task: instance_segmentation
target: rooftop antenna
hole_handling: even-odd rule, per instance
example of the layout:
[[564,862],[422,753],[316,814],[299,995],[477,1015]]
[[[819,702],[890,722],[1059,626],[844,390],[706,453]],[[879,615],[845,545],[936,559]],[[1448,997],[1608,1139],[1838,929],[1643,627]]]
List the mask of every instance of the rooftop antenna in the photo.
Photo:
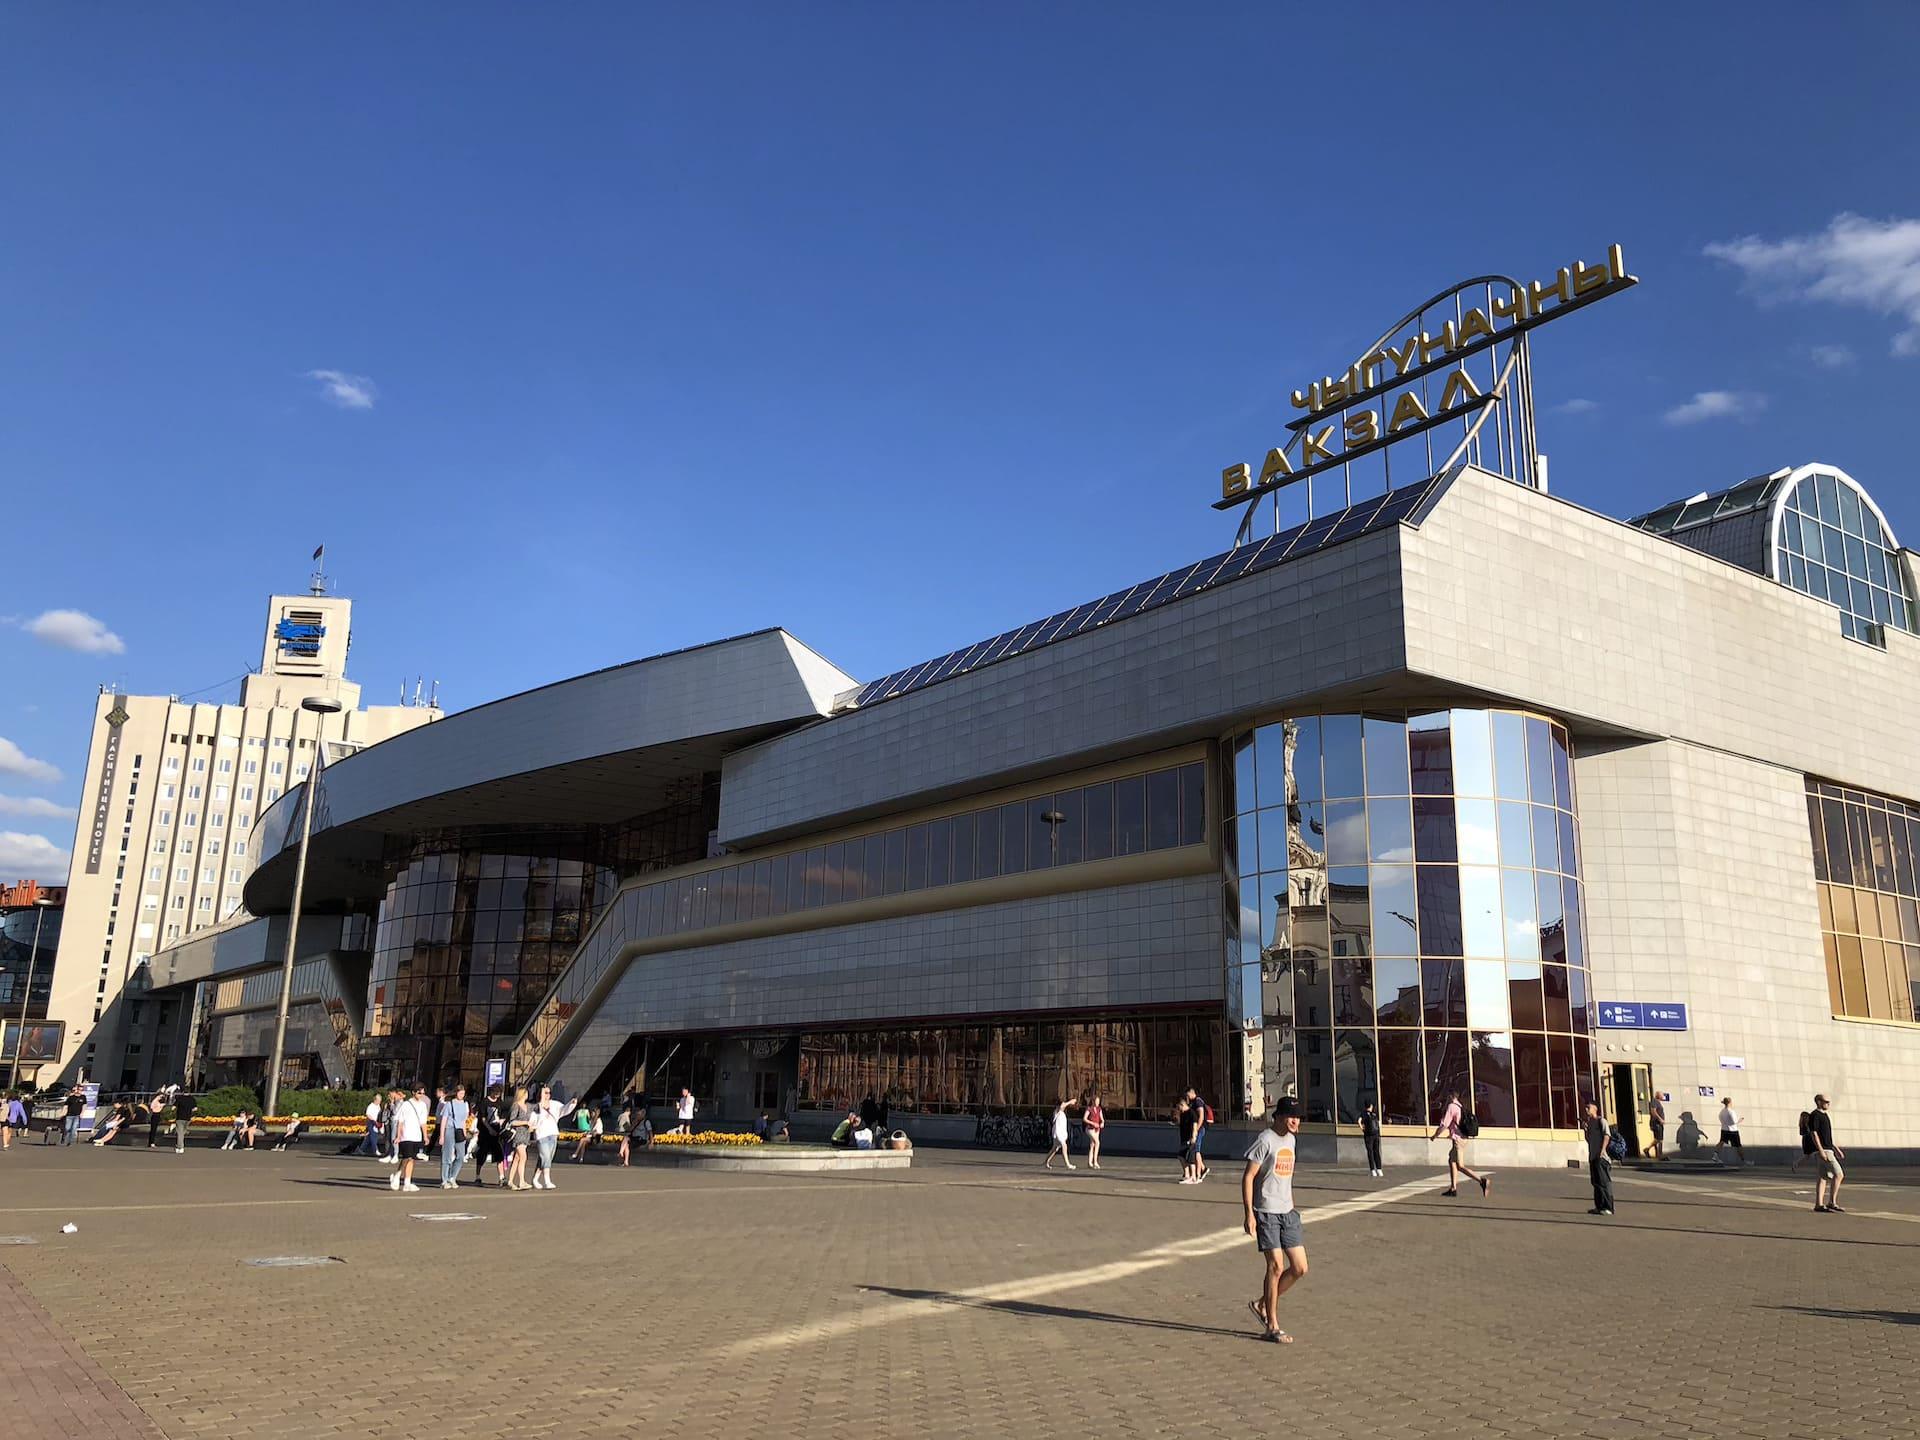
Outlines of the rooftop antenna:
[[438,708],[439,704],[438,697],[438,687],[440,682],[437,679],[432,682],[429,704],[431,708]]
[[310,577],[310,593],[315,596],[324,596],[327,592],[329,581],[323,570],[324,543],[315,549],[311,557],[315,567]]

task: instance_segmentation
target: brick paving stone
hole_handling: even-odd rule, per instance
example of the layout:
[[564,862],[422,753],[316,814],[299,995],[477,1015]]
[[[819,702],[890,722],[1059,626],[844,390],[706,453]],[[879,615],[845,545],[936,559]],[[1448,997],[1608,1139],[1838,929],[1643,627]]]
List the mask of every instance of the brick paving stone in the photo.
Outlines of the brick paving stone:
[[[1782,1174],[1621,1179],[1618,1220],[1589,1219],[1580,1174],[1507,1172],[1491,1205],[1423,1193],[1307,1227],[1313,1273],[1283,1304],[1294,1347],[1257,1344],[1245,1312],[1258,1266],[1249,1244],[1139,1269],[1115,1263],[1238,1226],[1232,1179],[1179,1188],[1162,1164],[1117,1158],[1103,1175],[1042,1175],[1026,1156],[922,1150],[912,1171],[815,1178],[562,1166],[558,1193],[509,1195],[492,1188],[393,1196],[383,1167],[327,1156],[31,1149],[0,1163],[0,1232],[37,1234],[42,1244],[0,1250],[13,1291],[64,1349],[52,1376],[80,1375],[147,1429],[86,1433],[204,1437],[732,1436],[779,1431],[804,1436],[1240,1436],[1279,1432],[1402,1440],[1467,1432],[1534,1437],[1865,1436],[1905,1433],[1920,1332],[1910,1279],[1920,1258],[1920,1195],[1904,1175],[1879,1176],[1872,1217],[1822,1217],[1777,1203],[1795,1188]],[[1298,1192],[1306,1212],[1415,1177],[1305,1171]],[[998,1300],[984,1289],[1094,1268],[1107,1279]],[[306,1270],[255,1270],[240,1261],[265,1254],[337,1254],[347,1263]],[[407,1214],[460,1209],[487,1216],[474,1224],[422,1225]],[[12,1423],[0,1407],[0,1436],[65,1434]]]

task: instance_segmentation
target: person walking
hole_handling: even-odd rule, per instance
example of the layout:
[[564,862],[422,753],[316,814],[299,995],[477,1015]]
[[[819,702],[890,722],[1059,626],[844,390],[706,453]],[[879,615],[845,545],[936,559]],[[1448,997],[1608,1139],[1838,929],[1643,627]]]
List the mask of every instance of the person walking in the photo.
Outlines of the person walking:
[[689,1089],[683,1086],[676,1102],[676,1114],[677,1122],[674,1133],[683,1134],[691,1134],[691,1123],[696,1112],[696,1102]]
[[1106,1123],[1099,1093],[1094,1093],[1083,1110],[1083,1123],[1088,1137],[1087,1167],[1091,1169],[1102,1168],[1099,1161],[1101,1138]]
[[184,1155],[191,1122],[197,1107],[197,1101],[190,1092],[182,1087],[173,1097],[172,1105],[176,1143],[175,1153]]
[[1195,1139],[1201,1120],[1200,1108],[1193,1102],[1190,1091],[1177,1105],[1175,1115],[1181,1151],[1182,1175],[1179,1184],[1201,1184]]
[[429,1113],[435,1117],[436,1123],[433,1131],[426,1141],[422,1151],[424,1157],[437,1158],[444,1154],[445,1133],[438,1123],[439,1114],[448,1097],[448,1092],[444,1086],[435,1086]]
[[484,1170],[489,1161],[497,1166],[500,1183],[505,1185],[507,1171],[506,1118],[502,1108],[502,1087],[495,1085],[487,1088],[477,1118],[475,1154],[476,1168],[476,1184],[485,1188]]
[[437,1117],[440,1144],[441,1188],[447,1190],[459,1188],[458,1176],[467,1159],[470,1110],[464,1085],[456,1085],[451,1096],[442,1100]]
[[64,1146],[73,1145],[77,1139],[80,1119],[86,1103],[85,1092],[77,1086],[69,1090],[65,1100],[65,1112],[62,1124],[60,1144]]
[[552,1098],[551,1087],[542,1085],[538,1101],[532,1107],[530,1119],[532,1139],[535,1147],[536,1173],[531,1188],[552,1190],[556,1189],[552,1173],[552,1166],[559,1133],[559,1122],[576,1108],[578,1102],[570,1101],[564,1104]]
[[1614,1214],[1611,1173],[1612,1162],[1608,1152],[1609,1137],[1608,1129],[1595,1102],[1585,1103],[1582,1127],[1588,1150],[1589,1172],[1594,1206],[1587,1212],[1592,1215],[1610,1217]]
[[1463,1108],[1458,1091],[1448,1091],[1446,1097],[1446,1106],[1441,1120],[1429,1138],[1429,1143],[1444,1136],[1449,1140],[1448,1165],[1448,1188],[1442,1194],[1449,1197],[1458,1195],[1458,1177],[1462,1175],[1477,1182],[1484,1198],[1490,1196],[1490,1177],[1477,1174],[1465,1164],[1463,1144],[1478,1134],[1477,1120]]
[[1297,1099],[1285,1095],[1274,1102],[1269,1128],[1261,1133],[1246,1150],[1242,1182],[1245,1232],[1254,1238],[1264,1261],[1261,1295],[1248,1305],[1262,1327],[1262,1340],[1289,1345],[1293,1338],[1277,1325],[1277,1301],[1309,1273],[1301,1220],[1292,1193],[1299,1119]]
[[382,1146],[380,1142],[380,1094],[376,1091],[367,1104],[367,1137],[360,1142],[355,1154],[362,1154],[380,1161]]
[[416,1086],[412,1096],[400,1098],[393,1106],[391,1127],[395,1138],[397,1167],[390,1178],[390,1189],[396,1192],[413,1193],[419,1190],[413,1179],[416,1162],[424,1146],[428,1114],[424,1087]]
[[29,1127],[29,1114],[22,1098],[18,1092],[9,1091],[6,1097],[3,1123],[0,1123],[0,1149],[11,1150],[15,1133],[24,1135]]
[[1844,1175],[1840,1162],[1845,1154],[1834,1142],[1830,1114],[1831,1101],[1818,1093],[1814,1098],[1814,1110],[1808,1115],[1808,1130],[1814,1145],[1818,1168],[1814,1209],[1816,1213],[1847,1213],[1837,1202]]
[[163,1126],[165,1113],[171,1103],[175,1086],[163,1086],[147,1103],[148,1128],[147,1137],[147,1148],[154,1149],[158,1147],[158,1138]]
[[1196,1176],[1203,1180],[1209,1172],[1204,1159],[1204,1141],[1213,1120],[1213,1113],[1196,1088],[1190,1086],[1185,1097],[1198,1115],[1193,1144]]
[[1370,1176],[1377,1177],[1383,1176],[1380,1120],[1375,1106],[1371,1101],[1363,1106],[1360,1118],[1362,1137]]
[[1738,1168],[1743,1168],[1745,1163],[1740,1131],[1741,1119],[1734,1109],[1731,1097],[1725,1097],[1719,1115],[1720,1137],[1716,1152],[1731,1146],[1735,1153]]
[[1663,1148],[1666,1114],[1661,1094],[1656,1091],[1652,1096],[1649,1114],[1649,1124],[1652,1134],[1651,1159],[1657,1162],[1664,1158]]
[[533,1188],[525,1180],[527,1153],[532,1131],[532,1112],[526,1087],[516,1087],[507,1114],[507,1136],[510,1152],[508,1176],[508,1188],[517,1191]]
[[1051,1141],[1043,1168],[1052,1170],[1055,1154],[1059,1155],[1065,1162],[1066,1169],[1070,1171],[1075,1169],[1070,1157],[1070,1135],[1067,1111],[1070,1102],[1063,1098],[1057,1104],[1052,1116],[1050,1125]]

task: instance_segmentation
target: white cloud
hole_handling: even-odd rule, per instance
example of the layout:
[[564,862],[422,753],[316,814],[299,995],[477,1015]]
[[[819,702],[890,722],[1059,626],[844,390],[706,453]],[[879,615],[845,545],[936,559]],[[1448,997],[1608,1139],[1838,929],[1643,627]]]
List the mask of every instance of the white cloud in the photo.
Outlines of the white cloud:
[[22,629],[38,638],[62,648],[90,654],[122,654],[126,648],[122,639],[97,618],[79,610],[58,609],[47,611],[32,619],[19,622]]
[[1597,401],[1583,397],[1573,397],[1550,407],[1554,413],[1577,415],[1592,413],[1600,407]]
[[1854,353],[1847,346],[1835,344],[1824,344],[1811,347],[1810,358],[1818,368],[1835,369],[1845,368],[1855,363]]
[[1692,399],[1666,412],[1664,418],[1669,425],[1686,425],[1709,420],[1750,418],[1766,407],[1766,396],[1747,392],[1715,390],[1696,393]]
[[341,408],[357,410],[373,409],[377,395],[377,389],[371,378],[330,369],[317,369],[307,372],[307,377],[321,382],[323,396]]
[[11,831],[0,831],[0,874],[11,880],[35,880],[44,883],[59,884],[66,882],[71,858],[68,851],[57,846],[43,836]]
[[39,797],[20,797],[0,794],[0,814],[8,814],[49,818],[72,818],[75,813],[75,807]]
[[0,774],[10,774],[35,783],[55,783],[61,778],[59,770],[49,763],[27,755],[11,740],[0,736]]
[[1705,246],[1706,255],[1734,265],[1744,274],[1749,288],[1766,301],[1789,299],[1818,301],[1861,308],[1895,319],[1906,327],[1894,336],[1891,348],[1895,355],[1920,355],[1920,219],[1875,220],[1844,212],[1833,219],[1825,231],[1777,240],[1751,236]]

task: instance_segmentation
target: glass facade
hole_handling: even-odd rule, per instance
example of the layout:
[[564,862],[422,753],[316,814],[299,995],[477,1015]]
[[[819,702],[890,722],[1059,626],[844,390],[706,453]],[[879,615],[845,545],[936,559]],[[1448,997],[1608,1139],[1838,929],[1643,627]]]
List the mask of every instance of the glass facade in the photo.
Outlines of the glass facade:
[[1787,496],[1779,516],[1778,544],[1774,557],[1775,577],[1797,590],[1836,605],[1842,612],[1842,631],[1854,639],[1880,644],[1879,628],[1890,626],[1910,633],[1915,630],[1913,598],[1894,541],[1863,494],[1848,478],[1818,471],[1801,479]]
[[[0,912],[0,1015],[19,1020],[23,998],[27,1003],[27,1019],[46,1019],[63,916],[63,906],[25,907]],[[30,973],[32,984],[30,996],[26,992]],[[35,947],[36,927],[39,933],[37,953]]]
[[1425,1126],[1437,1121],[1448,1090],[1459,1090],[1488,1131],[1573,1129],[1582,1103],[1593,1096],[1592,1017],[1569,744],[1564,726],[1536,714],[1459,709],[1292,716],[1234,737],[1224,836],[1230,1001],[1246,1037],[1246,1080],[1267,1097],[1296,1094],[1308,1123],[1357,1123],[1361,1106],[1371,1099],[1386,1125]]
[[1217,1099],[1224,1081],[1221,1024],[1212,1014],[1119,1019],[1087,1018],[1005,1021],[881,1030],[839,1030],[800,1035],[797,1104],[801,1109],[846,1110],[871,1093],[895,1110],[940,1114],[1043,1114],[1063,1098],[1082,1100],[1097,1092],[1108,1118],[1165,1121],[1188,1086]]
[[1837,1016],[1913,1022],[1920,1013],[1920,873],[1920,805],[1808,778],[1806,788],[1818,901],[1832,1011]]
[[419,847],[393,880],[382,902],[374,939],[366,1035],[361,1047],[361,1081],[370,1083],[418,1077],[480,1077],[488,1054],[506,1054],[506,1047],[546,992],[615,888],[614,873],[582,859],[509,851],[498,841],[488,844]]
[[663,881],[637,891],[635,939],[682,934],[716,926],[778,917],[851,902],[1203,843],[1206,836],[1205,766],[1200,760],[866,834]]

